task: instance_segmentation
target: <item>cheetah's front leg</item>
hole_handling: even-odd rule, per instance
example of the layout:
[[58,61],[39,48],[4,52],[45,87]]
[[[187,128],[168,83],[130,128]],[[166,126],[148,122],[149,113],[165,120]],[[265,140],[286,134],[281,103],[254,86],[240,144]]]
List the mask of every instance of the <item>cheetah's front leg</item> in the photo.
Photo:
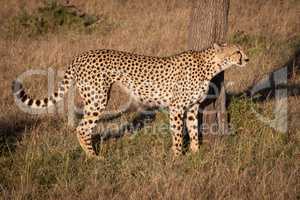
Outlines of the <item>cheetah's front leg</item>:
[[173,140],[173,144],[172,149],[174,153],[175,156],[178,156],[182,154],[183,135],[183,116],[184,112],[182,108],[182,110],[179,110],[175,108],[170,108],[169,116],[170,120],[170,126]]
[[187,112],[187,116],[186,123],[190,140],[190,148],[193,153],[197,152],[199,148],[199,143],[198,126],[198,122],[197,117],[199,106],[199,104],[194,104]]

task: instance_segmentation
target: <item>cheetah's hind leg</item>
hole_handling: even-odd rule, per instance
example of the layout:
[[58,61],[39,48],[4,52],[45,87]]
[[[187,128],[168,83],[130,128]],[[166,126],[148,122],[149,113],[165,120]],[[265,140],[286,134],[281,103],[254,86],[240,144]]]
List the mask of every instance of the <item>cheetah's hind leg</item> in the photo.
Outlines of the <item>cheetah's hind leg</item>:
[[[93,132],[100,118],[100,115],[104,113],[103,112],[107,103],[107,89],[103,88],[102,87],[102,91],[92,92],[92,95],[94,100],[93,102],[89,101],[86,101],[86,104],[84,108],[84,114],[83,118],[80,122],[78,127],[76,129],[78,139],[81,146],[87,155],[87,156],[92,157],[97,156],[97,154],[96,150],[93,145]],[[95,96],[97,95],[102,97],[98,98],[95,98]]]
[[92,157],[97,156],[97,153],[93,145],[92,137],[93,135],[93,130],[96,126],[97,120],[98,122],[99,117],[97,116],[84,115],[83,119],[80,121],[79,125],[76,129],[77,135],[79,142],[80,145],[87,155],[88,157]]

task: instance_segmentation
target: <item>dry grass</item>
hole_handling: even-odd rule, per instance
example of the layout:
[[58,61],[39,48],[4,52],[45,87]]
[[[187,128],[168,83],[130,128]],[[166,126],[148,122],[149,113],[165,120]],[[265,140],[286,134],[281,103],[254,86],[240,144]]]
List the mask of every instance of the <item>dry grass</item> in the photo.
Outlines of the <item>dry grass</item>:
[[[21,112],[14,103],[10,89],[11,81],[19,74],[29,69],[45,69],[50,66],[56,70],[64,68],[73,56],[85,50],[99,48],[110,48],[152,55],[169,55],[186,49],[191,1],[165,0],[167,1],[125,0],[103,1],[92,0],[88,1],[75,0],[70,2],[89,14],[101,16],[102,21],[93,30],[77,29],[67,27],[38,35],[28,36],[28,29],[12,25],[15,16],[19,16],[24,8],[33,15],[37,8],[42,5],[41,1],[4,0],[0,9],[0,53],[1,57],[0,70],[1,91],[0,122],[0,195],[4,199],[164,199],[300,199],[300,162],[299,99],[297,95],[289,97],[289,133],[280,134],[259,121],[251,111],[251,107],[259,110],[271,117],[273,100],[261,103],[252,102],[246,98],[235,97],[229,107],[235,134],[227,136],[213,138],[203,145],[199,153],[186,156],[173,162],[170,153],[171,140],[167,125],[167,117],[165,113],[159,112],[156,120],[145,129],[131,136],[105,143],[101,150],[104,160],[87,160],[79,147],[73,128],[66,127],[66,116],[35,117]],[[230,70],[226,75],[229,91],[233,93],[242,93],[250,86],[270,72],[286,63],[300,47],[299,0],[279,1],[245,1],[231,0],[230,23],[228,40],[241,44],[249,53],[251,62],[246,70]],[[46,78],[34,77],[26,82],[30,92],[37,96],[44,96],[47,83]],[[299,86],[299,72],[289,83]]]

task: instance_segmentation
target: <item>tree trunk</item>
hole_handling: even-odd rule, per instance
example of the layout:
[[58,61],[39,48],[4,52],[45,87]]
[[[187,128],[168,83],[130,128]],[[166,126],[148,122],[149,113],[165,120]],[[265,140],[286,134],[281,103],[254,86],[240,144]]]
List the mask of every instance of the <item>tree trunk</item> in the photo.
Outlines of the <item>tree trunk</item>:
[[[190,25],[188,45],[189,49],[200,50],[204,49],[210,46],[214,43],[223,43],[225,42],[228,25],[229,0],[195,0],[193,8]],[[224,73],[222,73],[217,76],[211,81],[211,86],[209,90],[209,97],[201,105],[202,111],[198,117],[202,117],[202,134],[228,134],[228,118],[226,112],[226,94],[224,86]]]

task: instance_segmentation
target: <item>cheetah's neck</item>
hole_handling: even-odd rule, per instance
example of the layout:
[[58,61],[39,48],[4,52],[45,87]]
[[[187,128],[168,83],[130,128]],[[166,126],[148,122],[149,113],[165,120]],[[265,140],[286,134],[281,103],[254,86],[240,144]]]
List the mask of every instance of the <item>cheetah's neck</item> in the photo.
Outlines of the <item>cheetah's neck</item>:
[[208,71],[210,72],[207,78],[207,80],[211,80],[212,79],[220,73],[224,71],[230,67],[231,65],[226,59],[220,62],[221,61],[215,61],[213,58],[210,66],[208,67],[212,68]]

